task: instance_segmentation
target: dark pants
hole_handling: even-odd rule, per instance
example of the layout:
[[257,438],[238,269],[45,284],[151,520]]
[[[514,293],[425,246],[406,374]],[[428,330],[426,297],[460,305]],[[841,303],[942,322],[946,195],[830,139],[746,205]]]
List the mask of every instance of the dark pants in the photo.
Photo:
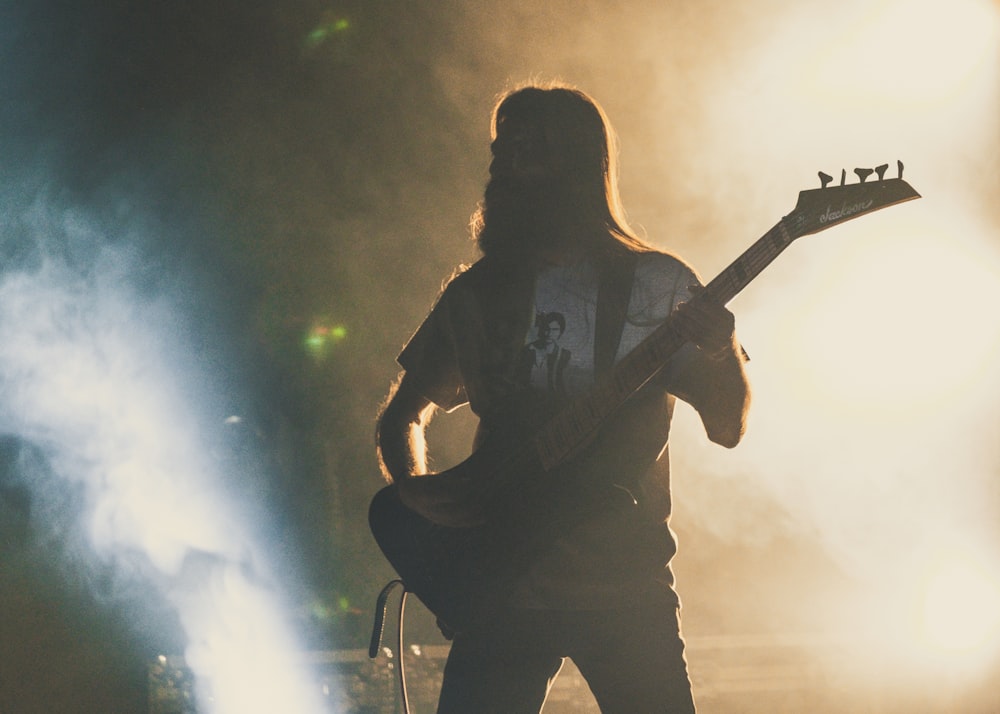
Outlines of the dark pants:
[[693,714],[695,710],[684,657],[677,610],[671,595],[663,594],[637,607],[618,610],[584,611],[517,610],[508,613],[488,626],[455,637],[445,670],[438,714],[538,714],[565,656],[571,658],[590,686],[603,714]]

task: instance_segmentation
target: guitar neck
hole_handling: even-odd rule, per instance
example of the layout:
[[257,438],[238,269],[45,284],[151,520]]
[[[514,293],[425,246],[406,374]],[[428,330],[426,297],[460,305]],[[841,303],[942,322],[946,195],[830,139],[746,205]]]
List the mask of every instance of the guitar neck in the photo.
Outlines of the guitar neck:
[[[598,380],[591,391],[571,403],[546,423],[534,440],[534,446],[544,467],[549,469],[573,456],[591,440],[605,421],[634,393],[654,377],[686,342],[674,329],[671,320],[667,319],[634,349]],[[783,218],[710,282],[705,287],[706,297],[725,305],[768,266],[795,239]]]

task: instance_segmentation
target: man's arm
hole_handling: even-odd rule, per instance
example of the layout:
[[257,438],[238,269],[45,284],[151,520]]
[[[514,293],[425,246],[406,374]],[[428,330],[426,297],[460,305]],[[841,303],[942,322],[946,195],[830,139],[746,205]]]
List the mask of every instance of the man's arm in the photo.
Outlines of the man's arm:
[[381,469],[387,481],[398,484],[411,477],[427,472],[427,451],[424,437],[425,431],[436,409],[435,405],[418,391],[405,373],[389,394],[387,403],[378,420],[376,431],[376,445]]
[[449,471],[437,474],[428,473],[425,431],[437,409],[436,405],[425,397],[405,372],[392,393],[377,423],[376,436],[377,450],[381,468],[387,480],[396,485],[400,499],[406,506],[432,521],[446,526],[460,527],[482,523],[485,506],[484,495],[470,473]]
[[745,432],[747,414],[750,401],[750,388],[744,366],[744,354],[735,335],[735,319],[732,313],[724,306],[707,298],[699,289],[695,298],[679,305],[673,315],[674,325],[680,334],[696,345],[703,354],[701,359],[693,360],[671,380],[670,391],[691,405],[698,411],[710,440],[728,448],[736,447]]

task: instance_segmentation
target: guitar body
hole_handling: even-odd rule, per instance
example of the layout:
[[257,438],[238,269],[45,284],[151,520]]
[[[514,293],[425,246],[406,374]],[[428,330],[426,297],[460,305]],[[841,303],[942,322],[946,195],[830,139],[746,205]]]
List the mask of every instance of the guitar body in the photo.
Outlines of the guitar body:
[[[505,606],[521,574],[525,573],[544,546],[594,512],[629,502],[624,491],[594,477],[587,480],[587,470],[575,459],[547,472],[534,456],[529,442],[494,435],[467,459],[446,472],[414,479],[419,486],[424,479],[433,488],[435,480],[444,481],[447,492],[459,492],[461,502],[474,504],[471,510],[458,511],[449,501],[431,504],[434,520],[405,505],[395,484],[377,491],[369,507],[369,525],[376,542],[405,585],[424,605],[452,630],[460,631],[485,620]],[[580,460],[586,462],[589,455],[585,450]]]
[[383,487],[374,497],[369,507],[369,525],[378,545],[409,591],[416,595],[432,613],[454,630],[466,629],[500,607],[509,594],[503,587],[512,579],[503,575],[511,568],[509,554],[505,552],[502,534],[485,525],[469,527],[450,527],[437,524],[420,515],[403,504],[394,485]]

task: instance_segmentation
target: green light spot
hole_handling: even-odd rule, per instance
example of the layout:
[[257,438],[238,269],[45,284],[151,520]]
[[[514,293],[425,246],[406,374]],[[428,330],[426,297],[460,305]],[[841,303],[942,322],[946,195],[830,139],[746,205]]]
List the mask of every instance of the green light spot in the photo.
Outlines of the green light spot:
[[331,613],[329,608],[326,604],[319,600],[315,600],[311,605],[311,610],[312,616],[318,620],[329,620],[331,617]]
[[332,35],[345,32],[351,29],[351,22],[346,18],[335,18],[331,19],[327,19],[307,34],[305,43],[309,49],[313,49],[317,48],[328,40]]
[[306,345],[312,350],[317,350],[322,349],[326,342],[323,336],[318,334],[310,334],[306,340]]
[[343,341],[347,338],[347,327],[341,324],[332,324],[325,322],[318,322],[313,325],[303,339],[303,347],[314,359],[321,360],[327,357],[332,347]]

